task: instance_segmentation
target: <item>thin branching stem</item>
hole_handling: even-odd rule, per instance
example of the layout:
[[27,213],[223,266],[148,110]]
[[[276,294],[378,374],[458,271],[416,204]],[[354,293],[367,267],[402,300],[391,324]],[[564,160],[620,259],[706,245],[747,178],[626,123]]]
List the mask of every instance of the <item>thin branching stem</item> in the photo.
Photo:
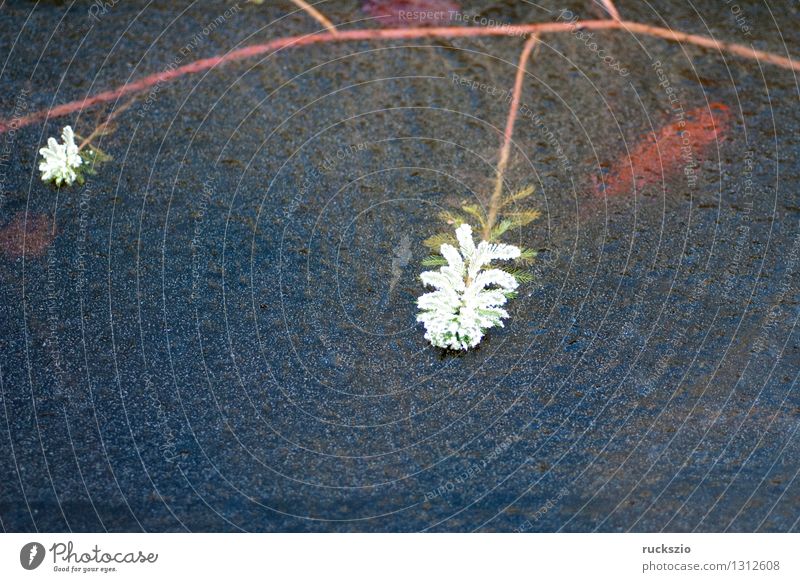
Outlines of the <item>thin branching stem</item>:
[[89,144],[99,135],[101,135],[118,116],[131,107],[139,96],[140,95],[135,95],[128,100],[112,112],[105,121],[100,124],[84,139],[83,139],[78,148],[79,151],[83,150]]
[[616,21],[622,21],[620,14],[614,4],[612,0],[600,0],[601,4],[611,17]]
[[501,206],[505,172],[509,161],[514,129],[520,103],[523,83],[529,58],[534,47],[539,39],[538,34],[533,34],[527,40],[522,50],[518,64],[512,98],[505,128],[496,174],[496,179],[494,187],[489,203],[487,218],[484,224],[482,236],[483,240],[489,240],[491,232],[496,223],[499,210]]
[[291,0],[293,4],[294,4],[307,13],[321,24],[333,35],[338,35],[339,33],[333,23],[329,19],[313,6],[303,0]]
[[185,75],[203,72],[223,64],[270,54],[285,49],[330,42],[405,39],[437,37],[451,38],[493,36],[520,36],[528,34],[560,33],[571,32],[578,26],[585,30],[624,30],[630,33],[648,35],[674,42],[691,44],[796,71],[800,71],[800,61],[787,57],[755,49],[752,45],[737,44],[641,23],[608,19],[573,22],[552,22],[490,27],[469,26],[389,29],[360,29],[278,38],[262,44],[256,44],[213,57],[201,59],[178,67],[155,73],[110,90],[33,113],[20,118],[0,120],[0,134],[7,132],[13,127],[18,128],[52,118],[65,116],[92,106],[116,100],[125,95],[142,92],[154,86],[175,80]]

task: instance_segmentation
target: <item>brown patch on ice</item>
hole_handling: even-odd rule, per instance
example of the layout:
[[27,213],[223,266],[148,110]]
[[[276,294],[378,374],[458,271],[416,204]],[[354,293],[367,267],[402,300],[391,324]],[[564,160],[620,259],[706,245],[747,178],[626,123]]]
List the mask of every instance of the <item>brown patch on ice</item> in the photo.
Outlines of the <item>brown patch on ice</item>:
[[0,252],[7,258],[14,259],[24,256],[28,258],[37,258],[43,256],[54,239],[54,231],[51,221],[47,216],[38,214],[27,214],[27,221],[25,212],[18,212],[10,222],[0,228]]

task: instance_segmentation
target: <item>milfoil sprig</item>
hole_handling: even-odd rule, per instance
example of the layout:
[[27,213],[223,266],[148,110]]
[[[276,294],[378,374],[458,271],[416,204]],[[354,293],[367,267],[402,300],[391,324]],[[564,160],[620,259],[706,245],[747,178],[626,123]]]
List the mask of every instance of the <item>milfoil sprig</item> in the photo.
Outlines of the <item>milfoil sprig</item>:
[[60,144],[53,136],[49,138],[46,147],[40,149],[39,153],[42,157],[39,167],[42,181],[51,182],[59,187],[63,185],[70,186],[74,183],[84,184],[86,175],[95,173],[95,166],[99,163],[112,159],[100,149],[90,145],[85,139],[80,146],[74,142],[76,135],[69,124],[62,129]]
[[[534,34],[526,40],[521,53],[497,167],[494,186],[485,211],[477,205],[462,205],[461,212],[444,211],[441,216],[447,223],[456,226],[455,236],[459,249],[452,245],[452,235],[448,232],[426,239],[425,244],[439,255],[431,255],[422,263],[428,266],[440,266],[439,271],[422,272],[421,278],[424,284],[435,287],[436,291],[424,294],[417,300],[421,312],[416,319],[426,326],[426,338],[435,346],[457,350],[465,350],[477,346],[489,328],[503,325],[503,320],[510,315],[502,306],[515,295],[519,284],[533,279],[529,273],[518,269],[506,269],[491,265],[492,260],[515,260],[528,263],[536,256],[534,251],[496,242],[498,238],[513,229],[524,227],[541,215],[535,210],[516,210],[517,204],[530,196],[535,189],[529,187],[509,196],[505,196],[504,175],[509,163],[514,126],[519,109],[527,62],[538,43],[538,35]],[[476,221],[480,227],[482,241],[475,247],[470,221]]]
[[514,245],[491,243],[483,240],[476,246],[474,242],[471,225],[465,223],[456,228],[455,235],[459,245],[458,249],[447,243],[441,244],[440,251],[446,263],[436,271],[424,271],[420,277],[423,283],[436,289],[421,296],[417,301],[421,312],[416,319],[425,325],[426,331],[425,337],[434,346],[456,350],[464,350],[474,347],[480,342],[488,328],[504,325],[502,320],[510,316],[503,306],[519,285],[517,278],[508,272],[492,267],[491,262],[495,260],[507,260],[519,258],[522,250]]
[[112,160],[110,156],[91,143],[96,139],[103,136],[109,135],[115,131],[113,123],[116,117],[131,107],[138,96],[133,97],[118,107],[84,139],[78,144],[74,141],[77,136],[69,124],[62,129],[60,144],[55,138],[50,137],[47,142],[47,146],[40,149],[39,153],[42,157],[39,168],[43,182],[51,182],[59,187],[63,185],[70,186],[76,182],[81,186],[85,181],[85,175],[95,174],[96,165]]
[[[506,265],[494,265],[493,261],[515,261],[525,266],[537,256],[534,250],[497,242],[500,237],[511,230],[525,226],[541,215],[536,210],[518,210],[515,206],[535,192],[531,186],[509,196],[493,197],[492,201],[497,205],[495,213],[484,214],[480,207],[473,205],[463,205],[460,211],[443,211],[439,217],[448,224],[455,226],[455,233],[446,232],[435,235],[423,242],[435,252],[423,261],[423,266],[440,268],[436,271],[426,271],[419,275],[424,285],[434,287],[435,291],[424,294],[418,300],[419,313],[416,321],[424,324],[426,331],[425,338],[436,347],[455,350],[466,350],[477,346],[491,327],[504,327],[503,320],[510,316],[503,305],[516,296],[518,285],[532,281],[532,275],[524,269]],[[476,245],[470,220],[476,223],[487,236]]]
[[61,135],[62,142],[60,144],[53,136],[48,139],[47,146],[39,150],[42,160],[39,166],[43,181],[48,182],[52,181],[56,186],[71,185],[76,181],[82,182],[82,168],[87,161],[81,154],[77,145],[74,140],[75,135],[70,125],[63,127]]

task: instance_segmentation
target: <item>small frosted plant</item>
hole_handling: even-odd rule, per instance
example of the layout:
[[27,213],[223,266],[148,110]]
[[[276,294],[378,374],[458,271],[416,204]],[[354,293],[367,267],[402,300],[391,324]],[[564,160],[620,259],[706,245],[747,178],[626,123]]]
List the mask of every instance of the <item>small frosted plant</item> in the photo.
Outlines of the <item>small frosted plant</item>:
[[47,146],[38,150],[42,158],[39,168],[43,182],[51,182],[58,186],[66,185],[70,186],[76,182],[80,185],[84,183],[86,174],[95,174],[94,169],[97,164],[108,161],[111,157],[90,144],[90,140],[98,135],[102,135],[108,132],[108,123],[103,124],[78,146],[75,142],[76,135],[70,125],[64,127],[61,134],[62,144],[52,137],[48,139]]
[[85,182],[85,174],[95,174],[95,167],[99,164],[110,161],[112,157],[96,147],[92,145],[93,140],[101,136],[109,135],[115,131],[113,123],[115,118],[132,106],[138,96],[134,95],[131,99],[115,109],[104,122],[100,123],[79,145],[75,143],[75,137],[80,137],[75,134],[71,126],[64,126],[61,134],[62,144],[52,137],[48,139],[47,146],[39,150],[42,160],[39,166],[43,182],[52,182],[59,187],[65,184],[69,186],[76,182],[81,185]]
[[74,133],[70,125],[63,128],[61,136],[63,143],[58,143],[54,137],[48,138],[47,147],[41,148],[39,152],[43,159],[39,166],[43,181],[52,182],[59,186],[63,184],[71,185],[76,181],[81,181],[81,167],[85,161],[74,139]]
[[[503,320],[510,316],[503,306],[515,296],[519,284],[532,280],[530,274],[522,270],[492,264],[493,261],[531,261],[535,256],[535,251],[494,241],[512,228],[525,226],[540,215],[536,210],[506,213],[501,220],[499,215],[506,206],[531,195],[534,188],[527,188],[505,199],[498,198],[494,209],[485,217],[479,206],[462,206],[463,213],[445,212],[440,215],[445,222],[456,227],[454,236],[449,232],[436,235],[426,240],[425,244],[437,253],[422,261],[424,266],[440,268],[435,271],[424,271],[420,277],[423,283],[436,289],[419,297],[417,304],[420,309],[417,320],[425,325],[425,338],[436,347],[455,350],[467,350],[478,345],[490,327],[504,327]],[[468,217],[480,224],[483,238],[476,246]]]
[[421,274],[422,282],[437,289],[418,298],[418,306],[422,311],[416,320],[425,324],[426,332],[425,337],[434,346],[456,350],[465,350],[476,346],[482,339],[487,328],[503,325],[503,319],[510,315],[502,307],[518,286],[518,281],[511,273],[490,267],[491,261],[519,258],[521,252],[518,247],[506,244],[496,244],[482,241],[476,246],[473,240],[472,229],[469,224],[463,224],[456,229],[456,237],[459,243],[458,249],[447,243],[441,244],[440,251],[446,262],[438,271],[426,271]]

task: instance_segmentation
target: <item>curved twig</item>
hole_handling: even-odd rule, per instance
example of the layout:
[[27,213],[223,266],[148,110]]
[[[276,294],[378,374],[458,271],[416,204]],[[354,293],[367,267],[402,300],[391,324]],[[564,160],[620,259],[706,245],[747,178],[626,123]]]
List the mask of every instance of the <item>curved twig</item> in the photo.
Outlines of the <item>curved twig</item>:
[[339,33],[333,23],[313,6],[302,0],[291,0],[291,2],[306,12],[325,27],[331,34],[336,35]]
[[488,240],[496,221],[502,198],[504,176],[509,160],[514,128],[521,98],[522,87],[528,60],[534,47],[540,38],[534,33],[526,42],[520,56],[511,102],[504,133],[503,143],[500,152],[495,185],[489,204],[488,216],[483,229],[483,239]]
[[725,51],[746,58],[761,61],[784,68],[800,71],[800,62],[768,52],[755,49],[751,44],[750,46],[718,40],[700,35],[686,33],[665,28],[627,21],[619,22],[620,27],[626,30],[677,42],[684,42],[707,48],[717,49],[721,52]]
[[601,3],[606,11],[614,20],[618,21],[622,20],[620,15],[612,0],[600,0]]
[[668,29],[634,22],[604,19],[584,21],[579,23],[563,22],[537,23],[512,26],[480,27],[442,27],[395,29],[360,29],[281,38],[235,50],[223,55],[199,60],[173,69],[150,75],[112,90],[60,105],[48,110],[39,111],[18,119],[0,121],[0,134],[6,132],[13,126],[19,128],[54,117],[64,116],[100,103],[115,101],[122,96],[146,90],[155,85],[176,79],[187,74],[203,72],[224,63],[237,61],[266,54],[290,47],[297,47],[328,42],[410,39],[431,37],[521,36],[532,34],[571,32],[577,26],[583,29],[600,30],[626,30],[630,32],[649,35],[671,41],[688,43],[703,47],[726,51],[744,58],[762,61],[780,67],[800,71],[800,62],[744,45],[717,40],[699,35],[689,34]]
[[84,149],[87,145],[91,145],[92,140],[105,131],[114,120],[117,117],[132,106],[135,101],[139,98],[139,94],[134,96],[117,108],[109,115],[107,119],[97,126],[80,144],[78,148],[79,151]]

